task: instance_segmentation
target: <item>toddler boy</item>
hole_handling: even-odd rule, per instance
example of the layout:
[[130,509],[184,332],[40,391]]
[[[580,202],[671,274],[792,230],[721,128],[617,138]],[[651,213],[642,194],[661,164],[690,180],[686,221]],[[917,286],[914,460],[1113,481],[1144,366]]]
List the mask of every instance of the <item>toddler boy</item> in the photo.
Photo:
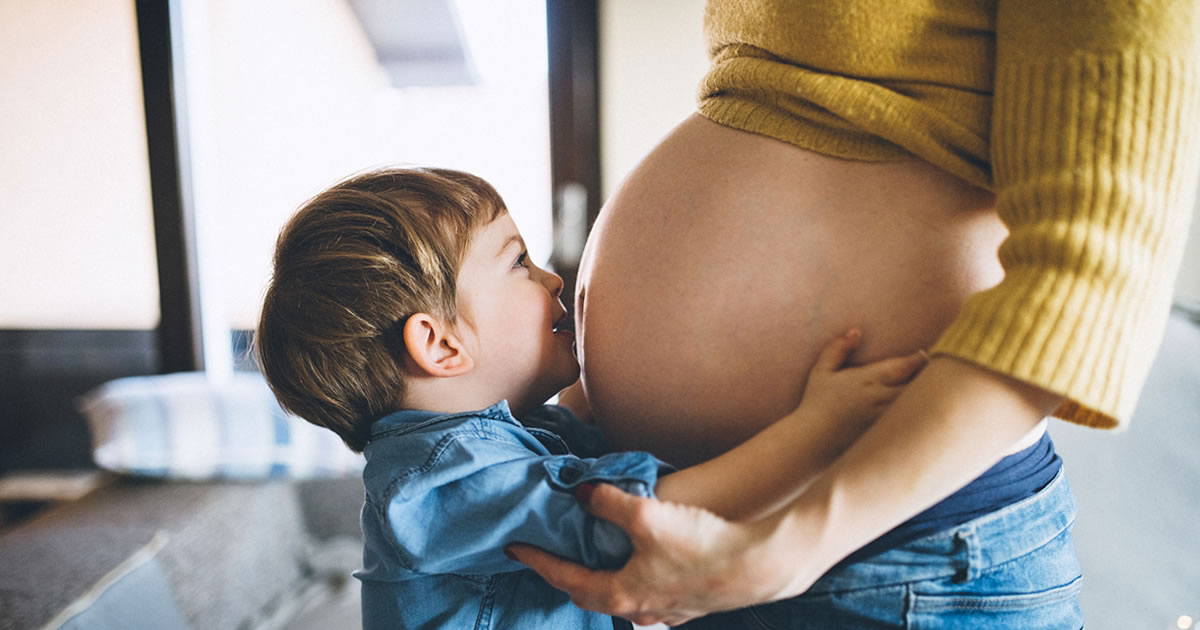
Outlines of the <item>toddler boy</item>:
[[339,435],[351,449],[365,453],[363,528],[362,608],[364,628],[614,628],[627,623],[574,607],[569,598],[502,552],[507,543],[525,542],[593,567],[619,567],[630,553],[629,540],[617,527],[586,514],[573,495],[581,484],[613,483],[630,492],[698,505],[731,519],[759,516],[781,505],[829,461],[817,461],[808,445],[851,442],[923,364],[917,354],[854,368],[842,368],[859,337],[853,332],[829,344],[812,373],[800,407],[738,448],[709,462],[679,472],[645,452],[607,453],[600,434],[565,407],[543,403],[568,385],[580,399],[572,327],[560,299],[562,279],[534,264],[498,193],[479,177],[446,169],[380,169],[344,180],[306,203],[281,231],[255,343],[264,375],[284,408]]

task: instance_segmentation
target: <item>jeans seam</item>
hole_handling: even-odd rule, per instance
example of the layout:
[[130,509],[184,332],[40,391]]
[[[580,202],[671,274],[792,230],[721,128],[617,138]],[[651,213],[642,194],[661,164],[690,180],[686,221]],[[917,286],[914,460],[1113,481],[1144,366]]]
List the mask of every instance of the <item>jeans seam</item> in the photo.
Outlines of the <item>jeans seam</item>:
[[1070,535],[1072,529],[1068,528],[1060,532],[1054,537],[1042,543],[1040,546],[1025,553],[990,565],[980,571],[976,577],[980,577],[989,573],[1004,570],[1007,565],[1019,562],[1031,555],[1039,552],[1065,535]]
[[1071,599],[1077,596],[1082,586],[1082,576],[1078,576],[1069,582],[1035,593],[1008,595],[941,595],[937,594],[915,595],[913,599],[914,613],[919,601],[922,613],[935,613],[950,610],[993,611],[1021,610],[1030,608],[1031,604],[1039,607],[1057,604]]

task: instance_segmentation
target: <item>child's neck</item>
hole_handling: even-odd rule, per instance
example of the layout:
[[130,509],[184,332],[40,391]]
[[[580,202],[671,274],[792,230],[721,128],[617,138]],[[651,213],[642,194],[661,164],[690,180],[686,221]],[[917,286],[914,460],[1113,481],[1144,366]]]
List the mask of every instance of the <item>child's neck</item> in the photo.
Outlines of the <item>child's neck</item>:
[[[510,396],[481,385],[465,375],[460,377],[437,378],[428,377],[410,379],[407,385],[403,403],[403,408],[444,413],[457,413],[473,411],[487,408],[503,400],[508,400],[511,406],[517,402]],[[514,407],[513,412],[518,412]]]

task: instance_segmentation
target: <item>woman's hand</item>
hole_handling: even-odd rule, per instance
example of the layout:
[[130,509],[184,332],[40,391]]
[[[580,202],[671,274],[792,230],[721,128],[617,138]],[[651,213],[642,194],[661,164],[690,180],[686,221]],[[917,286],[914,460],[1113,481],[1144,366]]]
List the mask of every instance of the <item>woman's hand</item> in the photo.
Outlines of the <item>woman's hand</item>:
[[628,533],[635,550],[628,563],[618,571],[591,570],[527,545],[510,545],[506,550],[519,561],[531,567],[556,588],[570,593],[574,602],[582,608],[623,617],[639,624],[665,623],[672,626],[712,612],[737,608],[749,601],[775,600],[777,591],[795,580],[795,567],[789,563],[749,562],[746,554],[754,554],[768,534],[752,524],[732,523],[700,508],[628,495],[611,485],[582,486],[577,495],[593,515],[615,523]]

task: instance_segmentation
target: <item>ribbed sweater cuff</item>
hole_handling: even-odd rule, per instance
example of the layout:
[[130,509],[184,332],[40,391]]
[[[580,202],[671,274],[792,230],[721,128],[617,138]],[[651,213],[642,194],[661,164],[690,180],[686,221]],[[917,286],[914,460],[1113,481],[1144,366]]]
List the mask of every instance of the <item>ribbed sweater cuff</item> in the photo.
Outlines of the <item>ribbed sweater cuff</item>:
[[1070,401],[1055,414],[1078,423],[1101,427],[1121,426],[1130,419],[1163,333],[1194,199],[1200,125],[1197,68],[1183,60],[1125,52],[1107,55],[1079,54],[1056,61],[1002,65],[997,70],[991,143],[998,212],[1011,231],[999,254],[1007,275],[1001,285],[970,298],[932,352],[956,356],[1066,396]]

